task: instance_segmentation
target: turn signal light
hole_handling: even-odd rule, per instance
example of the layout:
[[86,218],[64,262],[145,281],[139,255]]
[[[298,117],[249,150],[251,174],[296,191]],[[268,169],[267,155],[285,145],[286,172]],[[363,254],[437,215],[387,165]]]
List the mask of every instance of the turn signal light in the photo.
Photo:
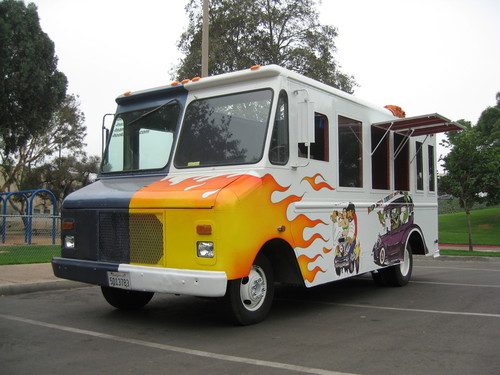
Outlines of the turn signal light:
[[73,230],[74,228],[74,222],[73,220],[63,219],[61,226],[63,230]]
[[196,229],[197,233],[197,234],[202,235],[208,235],[212,234],[212,226],[210,225],[197,225]]

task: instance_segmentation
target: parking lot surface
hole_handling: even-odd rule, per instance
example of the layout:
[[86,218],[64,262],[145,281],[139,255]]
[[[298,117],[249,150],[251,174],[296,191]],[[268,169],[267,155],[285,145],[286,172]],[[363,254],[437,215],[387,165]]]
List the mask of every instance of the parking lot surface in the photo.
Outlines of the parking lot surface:
[[2,374],[158,374],[351,374],[500,374],[500,261],[490,258],[479,260],[443,258],[439,260],[415,257],[412,281],[403,289],[376,286],[368,275],[311,289],[280,286],[270,315],[266,321],[253,326],[239,327],[229,323],[217,301],[184,296],[156,295],[144,309],[134,312],[117,311],[107,304],[96,287],[30,293],[0,297],[0,361]]

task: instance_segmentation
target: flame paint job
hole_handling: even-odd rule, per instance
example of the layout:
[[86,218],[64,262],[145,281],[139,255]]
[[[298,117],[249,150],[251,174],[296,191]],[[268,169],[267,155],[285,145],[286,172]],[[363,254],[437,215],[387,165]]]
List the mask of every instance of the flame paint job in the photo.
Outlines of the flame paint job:
[[[148,212],[165,207],[165,246],[167,250],[166,263],[161,266],[176,268],[195,268],[219,270],[225,271],[230,279],[246,276],[258,252],[267,241],[277,238],[283,239],[294,248],[308,248],[316,239],[327,240],[318,232],[307,238],[304,231],[326,223],[321,220],[313,220],[302,214],[289,217],[289,212],[293,211],[293,203],[301,201],[303,197],[292,193],[291,186],[281,186],[270,173],[261,177],[253,174],[228,174],[218,176],[170,177],[155,182],[138,191],[131,199],[130,208],[135,212]],[[196,258],[195,244],[197,240],[209,240],[215,243],[217,257],[214,261]],[[299,265],[304,278],[312,283],[317,272],[325,270],[315,266],[310,272],[307,265],[322,255],[319,254],[312,258],[304,256],[299,257]],[[304,179],[316,190],[324,188],[332,189],[324,180],[320,174]],[[196,234],[196,224],[212,224],[214,233],[208,236]],[[284,227],[284,231],[280,231],[278,227]]]

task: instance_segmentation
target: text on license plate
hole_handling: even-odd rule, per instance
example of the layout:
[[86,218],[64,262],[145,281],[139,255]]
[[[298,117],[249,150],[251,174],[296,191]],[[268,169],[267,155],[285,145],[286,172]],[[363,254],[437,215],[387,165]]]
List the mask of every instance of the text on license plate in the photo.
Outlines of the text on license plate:
[[109,271],[107,272],[108,278],[108,283],[110,287],[112,287],[124,289],[131,289],[130,275],[126,272],[115,272]]

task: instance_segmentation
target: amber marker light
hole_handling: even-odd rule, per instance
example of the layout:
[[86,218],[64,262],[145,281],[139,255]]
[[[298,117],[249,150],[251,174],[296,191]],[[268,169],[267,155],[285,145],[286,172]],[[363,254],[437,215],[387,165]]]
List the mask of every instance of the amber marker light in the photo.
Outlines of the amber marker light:
[[256,70],[260,68],[262,66],[258,65],[255,65],[251,67],[250,70]]
[[127,96],[133,93],[132,92],[132,91],[128,91],[126,92],[122,95]]
[[73,230],[74,228],[74,224],[73,220],[64,219],[61,226],[63,230]]
[[212,234],[212,226],[210,225],[197,225],[196,229],[197,233],[197,234],[202,235],[208,235]]
[[190,81],[194,82],[198,82],[197,81],[201,80],[201,77],[195,77]]
[[179,84],[181,82],[177,81],[175,81],[171,83],[171,86],[175,86]]

